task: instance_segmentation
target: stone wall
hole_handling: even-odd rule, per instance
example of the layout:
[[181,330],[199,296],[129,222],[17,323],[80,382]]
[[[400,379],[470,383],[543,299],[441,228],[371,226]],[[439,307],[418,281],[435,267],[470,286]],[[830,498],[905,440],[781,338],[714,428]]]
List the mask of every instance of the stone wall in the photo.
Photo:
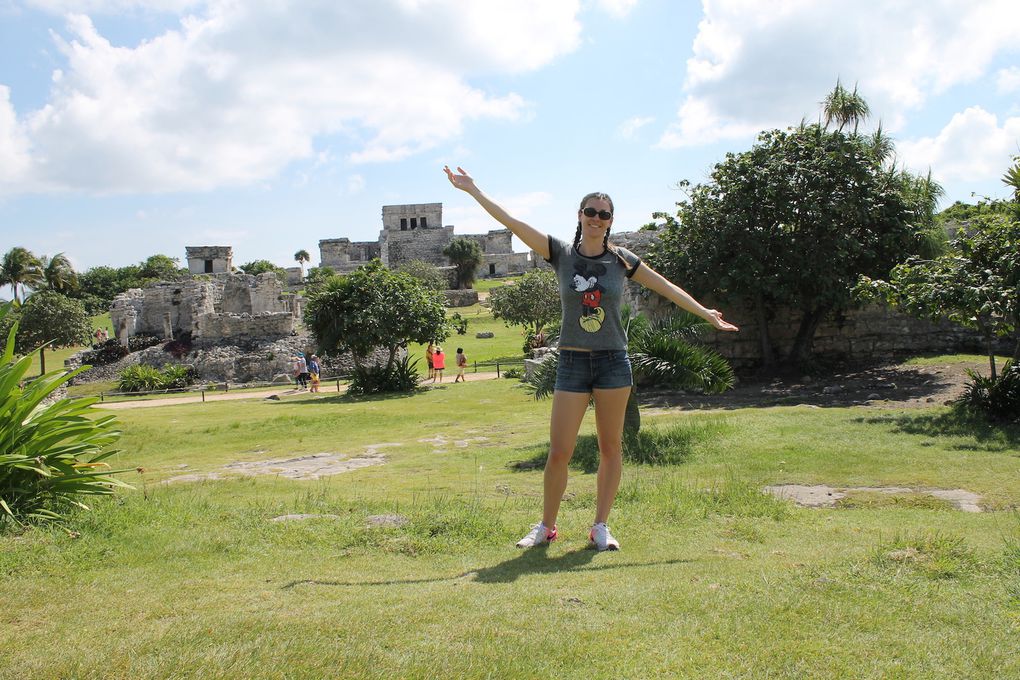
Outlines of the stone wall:
[[450,290],[444,291],[445,298],[447,307],[466,307],[479,303],[478,291],[471,289],[465,290]]
[[244,345],[256,340],[282,337],[292,335],[295,326],[293,315],[288,312],[258,312],[237,314],[225,313],[210,313],[199,317],[196,337],[205,343],[227,340],[234,344]]
[[368,242],[353,242],[346,238],[319,240],[320,258],[320,266],[328,266],[338,273],[349,273],[373,259],[381,257],[380,243],[376,241]]

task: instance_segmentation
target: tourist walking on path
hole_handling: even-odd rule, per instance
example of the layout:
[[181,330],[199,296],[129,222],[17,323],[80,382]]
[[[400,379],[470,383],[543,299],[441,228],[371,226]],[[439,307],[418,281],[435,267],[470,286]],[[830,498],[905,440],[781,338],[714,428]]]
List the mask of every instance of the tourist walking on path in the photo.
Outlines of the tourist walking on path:
[[308,370],[306,361],[303,354],[299,352],[294,358],[293,367],[295,374],[295,380],[300,390],[301,389],[306,389],[307,387]]
[[552,406],[549,453],[544,472],[543,518],[516,546],[531,547],[545,544],[557,537],[556,519],[568,479],[568,464],[574,452],[578,432],[590,398],[594,399],[600,458],[597,476],[596,512],[588,541],[599,550],[618,550],[619,544],[606,525],[622,475],[622,439],[625,409],[633,382],[619,306],[627,277],[713,324],[718,330],[737,331],[737,327],[724,320],[719,311],[706,308],[680,288],[647,266],[631,251],[610,244],[608,239],[613,220],[614,204],[607,194],[595,193],[585,196],[579,205],[575,237],[571,244],[546,234],[517,219],[485,195],[461,167],[455,172],[443,167],[452,185],[473,197],[483,209],[552,265],[559,281],[562,313],[558,368]]
[[433,358],[434,377],[433,380],[434,383],[438,377],[438,382],[442,382],[443,374],[445,367],[445,354],[441,346],[436,346]]
[[467,364],[467,358],[463,351],[463,348],[457,348],[455,357],[457,369],[457,375],[455,378],[455,383],[462,381],[466,381],[465,376],[465,371]]
[[435,379],[434,366],[434,357],[435,351],[433,343],[431,341],[426,348],[425,353],[428,371],[428,379]]
[[319,392],[321,369],[317,355],[312,354],[308,363],[308,369],[311,385],[310,392],[315,393]]

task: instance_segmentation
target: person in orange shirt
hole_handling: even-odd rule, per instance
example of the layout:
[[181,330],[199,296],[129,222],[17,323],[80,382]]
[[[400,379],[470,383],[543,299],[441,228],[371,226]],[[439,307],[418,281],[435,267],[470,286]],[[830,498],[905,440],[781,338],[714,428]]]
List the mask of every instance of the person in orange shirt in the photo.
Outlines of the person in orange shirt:
[[433,382],[435,382],[437,377],[439,382],[442,382],[443,372],[445,368],[445,354],[441,346],[436,346],[434,355],[433,356],[433,365],[434,373]]

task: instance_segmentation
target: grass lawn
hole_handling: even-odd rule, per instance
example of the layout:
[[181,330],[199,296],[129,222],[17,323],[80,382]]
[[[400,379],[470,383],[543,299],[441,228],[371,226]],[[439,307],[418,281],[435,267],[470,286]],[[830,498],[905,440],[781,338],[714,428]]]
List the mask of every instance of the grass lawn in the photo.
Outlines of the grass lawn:
[[[596,494],[591,462],[593,419],[589,412],[560,520],[560,541],[525,553],[511,546],[539,516],[550,403],[534,401],[514,380],[497,379],[428,389],[411,396],[367,399],[294,397],[275,402],[213,402],[118,412],[124,434],[118,461],[137,490],[100,500],[65,524],[0,535],[0,678],[236,678],[409,677],[1020,678],[1020,429],[973,426],[940,407],[922,410],[789,407],[702,412],[650,409],[644,419],[647,440],[674,459],[671,465],[628,465],[611,523],[624,549],[599,555],[585,546]],[[941,504],[861,498],[841,509],[803,509],[760,493],[761,486],[783,483],[964,489],[981,494],[991,512],[963,513]],[[229,463],[337,452],[356,457],[382,453],[386,462],[312,482],[269,476],[163,484],[181,473],[222,473]],[[366,518],[384,513],[403,516],[403,526],[373,527]],[[272,522],[291,512],[327,515],[304,521]]]

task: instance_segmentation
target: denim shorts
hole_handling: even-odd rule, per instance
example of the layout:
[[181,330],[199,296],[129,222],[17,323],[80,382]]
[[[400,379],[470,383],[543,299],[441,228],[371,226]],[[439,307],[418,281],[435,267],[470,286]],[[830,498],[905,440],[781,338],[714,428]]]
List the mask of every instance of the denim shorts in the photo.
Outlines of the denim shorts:
[[560,350],[559,355],[555,390],[568,392],[589,393],[596,389],[612,389],[632,386],[633,382],[631,364],[626,350],[600,350],[588,352],[572,350]]

